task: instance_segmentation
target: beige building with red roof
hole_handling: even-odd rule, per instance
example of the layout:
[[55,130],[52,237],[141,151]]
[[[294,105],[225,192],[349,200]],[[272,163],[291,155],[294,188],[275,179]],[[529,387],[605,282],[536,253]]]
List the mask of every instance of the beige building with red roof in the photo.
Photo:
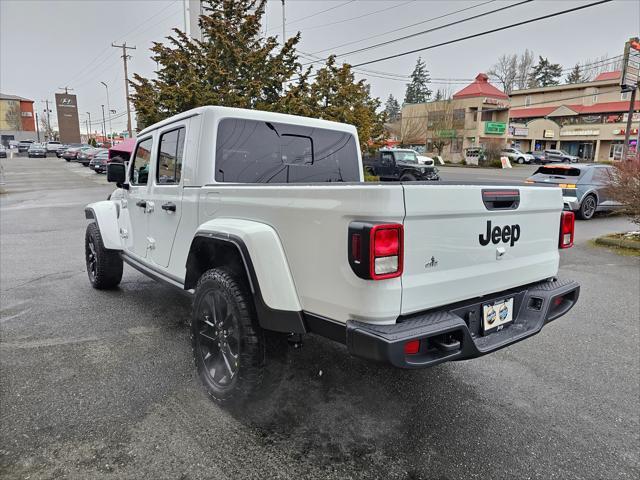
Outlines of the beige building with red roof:
[[448,160],[459,162],[468,148],[493,142],[502,145],[506,144],[509,106],[509,96],[488,82],[487,74],[480,73],[472,83],[454,94],[450,100],[437,101],[417,104],[405,104],[402,109],[402,114],[400,140],[403,145],[412,147],[431,155],[441,155]]
[[[446,159],[457,162],[462,159],[467,148],[487,145],[492,142],[525,150],[561,149],[586,161],[603,161],[621,158],[626,126],[627,113],[630,103],[630,93],[620,94],[620,72],[604,72],[589,82],[512,91],[511,98],[490,83],[486,74],[479,74],[474,82],[454,94],[451,100],[403,105],[399,143],[433,155],[441,154]],[[640,116],[640,101],[635,101],[631,136],[637,139]]]
[[[508,140],[510,144],[525,151],[532,150],[560,149],[587,161],[619,160],[622,155],[622,147],[624,140],[631,92],[620,93],[620,71],[602,73],[590,82],[545,87],[514,91],[511,95],[511,104]],[[640,101],[635,101],[631,137],[637,140],[640,117]]]

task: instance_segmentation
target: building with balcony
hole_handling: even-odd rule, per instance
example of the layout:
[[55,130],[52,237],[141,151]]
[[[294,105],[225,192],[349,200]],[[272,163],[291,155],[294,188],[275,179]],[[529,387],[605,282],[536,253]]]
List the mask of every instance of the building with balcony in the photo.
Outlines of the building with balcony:
[[33,105],[34,101],[22,97],[0,93],[0,142],[6,146],[12,140],[21,141],[19,140],[35,139],[36,126]]
[[[620,160],[622,156],[631,92],[620,93],[620,71],[602,73],[590,82],[552,86],[513,91],[511,95],[510,119],[507,140],[511,145],[525,151],[532,150],[561,149],[586,161]],[[635,101],[631,132],[632,144],[637,143],[638,129],[640,118],[640,101]]]
[[487,74],[479,73],[473,82],[454,94],[451,99],[417,104],[405,104],[402,109],[400,143],[434,155],[441,155],[451,161],[458,162],[464,158],[464,153],[467,148],[491,143],[506,144],[509,106],[509,96],[488,82]]

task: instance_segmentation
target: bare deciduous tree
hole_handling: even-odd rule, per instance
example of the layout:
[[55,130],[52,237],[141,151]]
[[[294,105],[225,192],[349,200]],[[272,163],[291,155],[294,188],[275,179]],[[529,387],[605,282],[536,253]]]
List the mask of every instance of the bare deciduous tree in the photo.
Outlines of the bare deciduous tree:
[[523,89],[527,88],[528,82],[532,68],[535,63],[535,56],[533,52],[527,49],[519,56],[517,64],[517,73],[514,85],[515,89]]
[[491,67],[487,72],[490,77],[499,81],[502,86],[503,91],[508,95],[510,95],[514,88],[518,74],[518,58],[517,54],[504,54],[499,57],[498,62]]

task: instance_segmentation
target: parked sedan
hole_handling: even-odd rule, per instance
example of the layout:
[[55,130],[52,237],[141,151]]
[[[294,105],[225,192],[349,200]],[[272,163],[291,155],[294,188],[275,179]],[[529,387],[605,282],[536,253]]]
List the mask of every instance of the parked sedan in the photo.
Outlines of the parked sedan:
[[2,144],[0,144],[0,158],[7,158],[7,154],[5,146]]
[[56,149],[56,156],[59,158],[61,158],[63,154],[67,149],[71,147],[70,145],[62,144]]
[[538,168],[534,174],[526,180],[526,183],[549,184],[554,184],[562,188],[564,205],[564,209],[574,211],[579,219],[590,220],[596,212],[610,210],[620,207],[619,203],[615,202],[608,194],[608,188],[613,177],[613,167],[608,165],[588,164],[576,164],[572,165],[560,164],[549,164]]
[[506,148],[501,151],[502,156],[506,156],[512,162],[520,164],[528,164],[534,161],[536,159],[531,155],[523,152],[515,148]]
[[545,150],[545,154],[547,162],[558,162],[575,163],[579,161],[578,157],[567,153],[562,150],[556,150],[550,149],[552,150]]
[[91,161],[90,160],[89,167],[91,168],[97,173],[105,173],[108,161],[109,160],[108,155],[108,150],[104,150],[97,153]]
[[47,154],[46,146],[42,144],[36,143],[32,143],[28,149],[27,152],[29,158],[39,157],[46,158]]
[[83,166],[88,166],[96,154],[103,151],[107,151],[106,149],[91,147],[84,147],[80,149],[80,150],[77,156],[76,161],[82,163]]

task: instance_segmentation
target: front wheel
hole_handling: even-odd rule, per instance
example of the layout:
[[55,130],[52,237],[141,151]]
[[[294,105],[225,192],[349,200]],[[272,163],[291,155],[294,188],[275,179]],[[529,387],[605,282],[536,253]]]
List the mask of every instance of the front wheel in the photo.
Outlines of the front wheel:
[[118,251],[105,248],[98,225],[94,221],[87,226],[85,238],[85,254],[87,271],[89,279],[93,287],[97,289],[110,289],[115,287],[120,283],[123,272],[123,262]]
[[524,158],[520,157],[517,159],[517,163],[519,164],[523,164],[525,163]]
[[286,354],[287,345],[285,338],[271,332],[264,331],[258,324],[251,298],[244,283],[237,276],[223,268],[209,270],[202,275],[196,288],[191,326],[191,336],[194,360],[197,372],[209,396],[218,404],[241,403],[255,397],[266,390],[275,388],[273,382],[277,381],[284,370],[280,361]]
[[596,211],[597,207],[597,200],[595,196],[590,194],[585,197],[582,201],[579,209],[577,213],[578,217],[583,220],[590,220],[594,215]]

